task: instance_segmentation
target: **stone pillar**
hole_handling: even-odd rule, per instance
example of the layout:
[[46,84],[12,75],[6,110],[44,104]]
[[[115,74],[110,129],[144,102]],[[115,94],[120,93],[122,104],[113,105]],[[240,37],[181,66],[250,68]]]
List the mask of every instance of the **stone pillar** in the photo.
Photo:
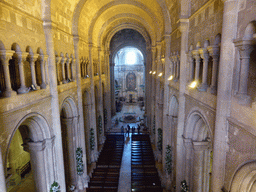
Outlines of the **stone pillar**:
[[45,75],[46,77],[45,73],[45,69],[44,58],[45,57],[41,56],[39,58],[40,67],[41,71],[41,75],[42,81],[41,86],[40,84],[41,89],[46,89],[46,80]]
[[[54,179],[51,183],[53,183],[53,181],[57,181],[59,183],[61,192],[66,190],[65,177],[63,157],[62,139],[61,134],[60,113],[58,89],[57,88],[57,82],[56,63],[55,58],[56,58],[54,50],[53,29],[52,22],[44,21],[44,32],[46,41],[47,53],[48,57],[49,55],[49,67],[48,65],[49,71],[49,77],[50,84],[49,82],[51,97],[51,103],[52,109],[51,118],[53,130],[55,137],[54,147],[55,153],[54,157],[56,162],[55,166]],[[48,189],[44,191],[48,191],[50,189]]]
[[65,84],[67,83],[65,71],[66,58],[62,57],[61,61],[62,71],[62,83]]
[[18,52],[17,55],[18,55],[17,59],[17,63],[19,68],[19,72],[21,87],[16,91],[20,94],[27,93],[28,91],[28,89],[25,84],[25,80],[24,67],[24,62],[25,62],[27,57],[29,53],[25,52],[24,53]]
[[44,192],[50,190],[48,189],[47,188],[46,177],[47,175],[45,173],[45,156],[44,152],[45,148],[45,141],[41,141],[37,142],[29,142],[24,144],[24,150],[29,152],[30,154],[30,158],[33,175],[35,183],[35,187],[37,192]]
[[199,77],[200,63],[200,58],[199,51],[198,50],[194,50],[192,53],[194,57],[194,58],[196,61],[195,76],[195,81],[198,82],[199,82]]
[[68,57],[66,58],[67,72],[67,81],[71,81],[71,76],[70,73],[71,75],[70,70],[70,65],[72,61],[72,59]]
[[[183,137],[183,142],[185,149],[185,159],[184,164],[185,162],[185,168],[183,176],[183,180],[185,179],[190,188],[190,190],[193,185],[192,180],[191,182],[192,176],[192,165],[193,159],[192,152],[193,148],[192,144],[192,140],[188,138]],[[177,167],[182,166],[182,162],[177,162]],[[180,184],[176,186],[180,186],[181,180],[176,184]],[[177,169],[177,174],[179,174],[178,172],[181,170]],[[179,153],[180,152],[176,153],[179,154]]]
[[56,70],[57,82],[59,85],[62,84],[61,80],[60,79],[59,70],[59,66],[61,59],[61,57],[56,57]]
[[227,145],[227,137],[228,130],[227,119],[230,115],[230,107],[232,95],[233,70],[235,63],[235,49],[233,41],[237,34],[237,28],[238,6],[238,0],[225,0],[224,3],[223,20],[222,27],[221,48],[219,69],[218,80],[218,91],[215,126],[214,141],[213,158],[212,187],[212,191],[217,192],[221,191],[224,184],[225,170],[226,159]]
[[239,86],[238,93],[240,97],[247,97],[248,81],[249,69],[250,59],[250,55],[253,49],[253,45],[252,40],[237,40],[236,42],[235,40],[235,45],[238,49],[240,54],[240,73]]
[[17,95],[17,93],[16,92],[12,90],[11,83],[9,67],[9,61],[12,57],[14,53],[14,51],[9,50],[5,52],[2,50],[0,50],[0,56],[1,62],[3,66],[3,69],[5,81],[5,91],[3,92],[3,96],[5,97],[9,97]]
[[202,83],[199,89],[201,91],[206,91],[208,87],[207,81],[208,73],[208,68],[209,58],[209,54],[206,48],[205,47],[201,53],[200,52],[201,57],[203,60],[203,72]]
[[49,68],[48,63],[49,63],[48,59],[48,55],[44,55],[44,59],[45,63],[44,61],[45,76],[45,81],[46,87],[49,87],[49,70],[48,66]]
[[53,137],[45,140],[45,152],[47,153],[45,153],[47,161],[48,162],[47,165],[48,166],[46,170],[46,175],[48,175],[48,177],[46,177],[47,183],[52,183],[50,182],[54,181],[54,175],[55,171],[56,163],[54,160],[54,146],[55,136]]
[[206,152],[209,148],[209,142],[193,142],[194,155],[193,162],[193,192],[200,192],[205,191],[207,190],[203,190],[204,186],[205,176],[204,171],[206,171],[205,168],[205,163],[207,162],[203,162],[206,160],[204,156],[205,156],[205,150]]
[[[78,140],[77,142],[77,146],[80,146],[83,150],[83,154],[84,172],[82,176],[83,177],[78,176],[78,182],[77,180],[78,186],[79,190],[80,189],[88,187],[87,165],[87,159],[85,141],[86,141],[85,134],[84,116],[83,105],[83,97],[81,81],[81,73],[79,59],[79,38],[78,36],[74,36],[74,46],[75,58],[72,58],[71,56],[71,62],[72,62],[71,66],[76,67],[76,74],[77,84],[78,112],[79,118],[76,120],[78,121],[77,126],[78,124],[77,131],[77,136]],[[75,81],[75,78],[74,69],[73,67],[72,74],[72,80]]]
[[152,70],[151,77],[152,83],[151,83],[153,92],[152,90],[151,101],[152,103],[151,108],[152,114],[151,121],[152,129],[150,133],[151,133],[152,142],[154,143],[155,141],[155,137],[153,136],[155,136],[153,132],[153,127],[155,124],[155,114],[156,116],[155,107],[155,96],[156,94],[155,89],[156,85],[154,84],[156,84],[155,79],[155,75],[153,74],[156,69],[155,54],[156,56],[156,47],[151,47],[152,55]]
[[110,63],[110,81],[111,85],[110,83],[111,88],[110,86],[111,90],[111,114],[113,117],[116,113],[115,97],[115,93],[114,80],[114,68],[115,64],[114,63]]
[[0,192],[7,192],[6,187],[5,177],[4,166],[2,158],[1,147],[0,150],[0,187],[1,185],[0,190]]
[[194,67],[194,61],[192,51],[190,51],[188,55],[188,60],[190,68],[189,81],[191,81],[191,83],[194,79],[195,71],[194,72],[195,68],[194,69],[195,65]]
[[219,56],[219,46],[215,45],[211,46],[208,50],[210,54],[210,57],[211,55],[213,60],[212,77],[210,89],[210,93],[215,94],[217,93],[217,79],[218,75],[217,71],[218,72]]
[[36,54],[34,55],[29,55],[28,58],[30,64],[31,72],[32,81],[32,85],[36,90],[40,89],[40,86],[37,85],[36,78],[35,66],[35,62],[37,59],[39,55],[40,54]]
[[[169,79],[171,61],[170,60],[170,52],[171,36],[168,34],[166,34],[165,37],[165,61],[164,66],[165,64],[164,79],[164,89],[163,114],[163,131],[162,135],[163,139],[162,153],[163,153],[162,158],[163,165],[165,165],[165,160],[166,146],[168,143],[168,138],[169,134],[168,134],[170,127],[172,130],[172,128],[168,122],[168,118],[169,102],[169,82],[168,77]],[[169,189],[171,188],[170,184],[168,185],[168,179],[166,179],[165,182],[168,186]],[[169,177],[168,173],[164,172],[165,174],[165,178],[167,178]]]
[[187,46],[188,44],[189,19],[180,19],[179,22],[179,28],[181,32],[181,42],[180,61],[180,65],[179,96],[179,107],[178,112],[177,133],[177,142],[176,149],[177,153],[175,159],[176,157],[176,186],[180,186],[181,181],[184,180],[185,176],[184,163],[184,153],[183,138],[185,123],[185,94],[187,83],[188,74],[187,71],[187,56],[186,54],[188,50]]

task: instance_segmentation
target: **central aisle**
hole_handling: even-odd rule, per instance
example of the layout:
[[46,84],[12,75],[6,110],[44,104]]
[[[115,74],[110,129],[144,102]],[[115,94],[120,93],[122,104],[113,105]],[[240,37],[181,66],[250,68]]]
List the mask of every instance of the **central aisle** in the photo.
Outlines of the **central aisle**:
[[131,190],[131,138],[131,134],[128,135],[130,136],[125,137],[124,149],[123,151],[122,162],[120,172],[119,183],[118,188],[118,192],[130,192]]

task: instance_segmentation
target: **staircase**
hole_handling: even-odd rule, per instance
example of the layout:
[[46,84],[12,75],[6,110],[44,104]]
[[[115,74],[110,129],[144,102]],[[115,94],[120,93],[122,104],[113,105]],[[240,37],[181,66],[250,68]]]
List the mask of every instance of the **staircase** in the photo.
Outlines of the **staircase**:
[[161,192],[163,191],[156,167],[155,166],[155,162],[152,149],[151,147],[150,140],[148,135],[133,135],[132,138],[131,162],[132,182],[131,180],[132,185],[131,187],[132,191],[141,192]]
[[90,181],[88,188],[85,190],[88,192],[117,192],[118,188],[119,176],[120,168],[122,160],[122,156],[124,144],[124,139],[123,135],[107,135],[105,143],[98,160],[96,167],[93,172]]

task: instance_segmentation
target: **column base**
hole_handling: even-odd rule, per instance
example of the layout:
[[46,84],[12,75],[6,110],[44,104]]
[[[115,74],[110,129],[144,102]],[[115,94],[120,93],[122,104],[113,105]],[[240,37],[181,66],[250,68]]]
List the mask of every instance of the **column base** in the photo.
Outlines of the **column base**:
[[197,88],[200,92],[201,91],[206,92],[208,87],[208,85],[206,84],[200,84],[202,85]]
[[12,90],[5,90],[2,95],[5,97],[11,97],[17,95],[17,92],[16,92]]
[[29,91],[29,89],[27,87],[23,86],[24,87],[21,87],[16,91],[20,94],[28,93]]
[[252,101],[252,99],[249,95],[243,94],[238,94],[234,97],[238,98],[238,103],[242,105],[250,105]]
[[210,93],[216,95],[217,95],[217,86],[211,86],[210,89]]
[[45,83],[43,83],[40,85],[41,89],[46,89],[46,87],[47,87]]
[[63,80],[62,82],[63,84],[67,84],[69,82],[67,80]]

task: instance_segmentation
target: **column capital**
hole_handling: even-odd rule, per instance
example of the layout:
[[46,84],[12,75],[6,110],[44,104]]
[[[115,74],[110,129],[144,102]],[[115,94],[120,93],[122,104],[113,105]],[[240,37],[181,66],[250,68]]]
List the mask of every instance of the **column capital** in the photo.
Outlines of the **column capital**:
[[56,60],[56,64],[59,64],[61,60],[61,57],[58,57],[57,55]]
[[214,57],[219,56],[220,52],[220,47],[217,45],[214,45],[207,47],[207,49],[209,53],[210,56]]
[[35,54],[33,55],[29,54],[27,58],[30,63],[34,62],[38,59],[39,55],[40,54]]
[[189,24],[189,19],[179,19],[178,22],[178,27],[181,33],[185,32],[188,28]]
[[185,146],[185,148],[191,148],[192,146],[192,139],[188,138],[186,138],[183,136],[182,135],[183,139],[183,142]]
[[199,48],[199,53],[201,58],[205,60],[208,60],[209,58],[209,53],[207,49],[208,48],[201,48],[200,50]]
[[241,59],[244,58],[250,58],[250,53],[252,52],[253,48],[254,41],[252,40],[247,40],[237,39],[233,41],[235,45],[235,47],[237,47],[239,51],[241,58]]
[[45,142],[46,144],[45,139],[44,141],[32,142],[28,142],[24,144],[23,145],[25,151],[31,151],[36,152],[43,151],[45,148]]
[[193,149],[196,151],[201,151],[209,149],[210,145],[210,142],[208,141],[194,141],[192,142],[193,144]]
[[199,60],[200,58],[199,50],[194,50],[191,52],[194,59]]
[[[9,61],[12,57],[15,52],[16,51],[10,50],[0,50],[0,59],[4,61]],[[7,64],[9,63],[3,62],[1,63],[4,64],[6,63]]]
[[67,58],[63,57],[61,57],[61,64],[64,64],[66,62]]
[[26,61],[27,57],[29,54],[28,52],[14,52],[17,54],[18,58],[18,64],[22,64],[20,63]]

